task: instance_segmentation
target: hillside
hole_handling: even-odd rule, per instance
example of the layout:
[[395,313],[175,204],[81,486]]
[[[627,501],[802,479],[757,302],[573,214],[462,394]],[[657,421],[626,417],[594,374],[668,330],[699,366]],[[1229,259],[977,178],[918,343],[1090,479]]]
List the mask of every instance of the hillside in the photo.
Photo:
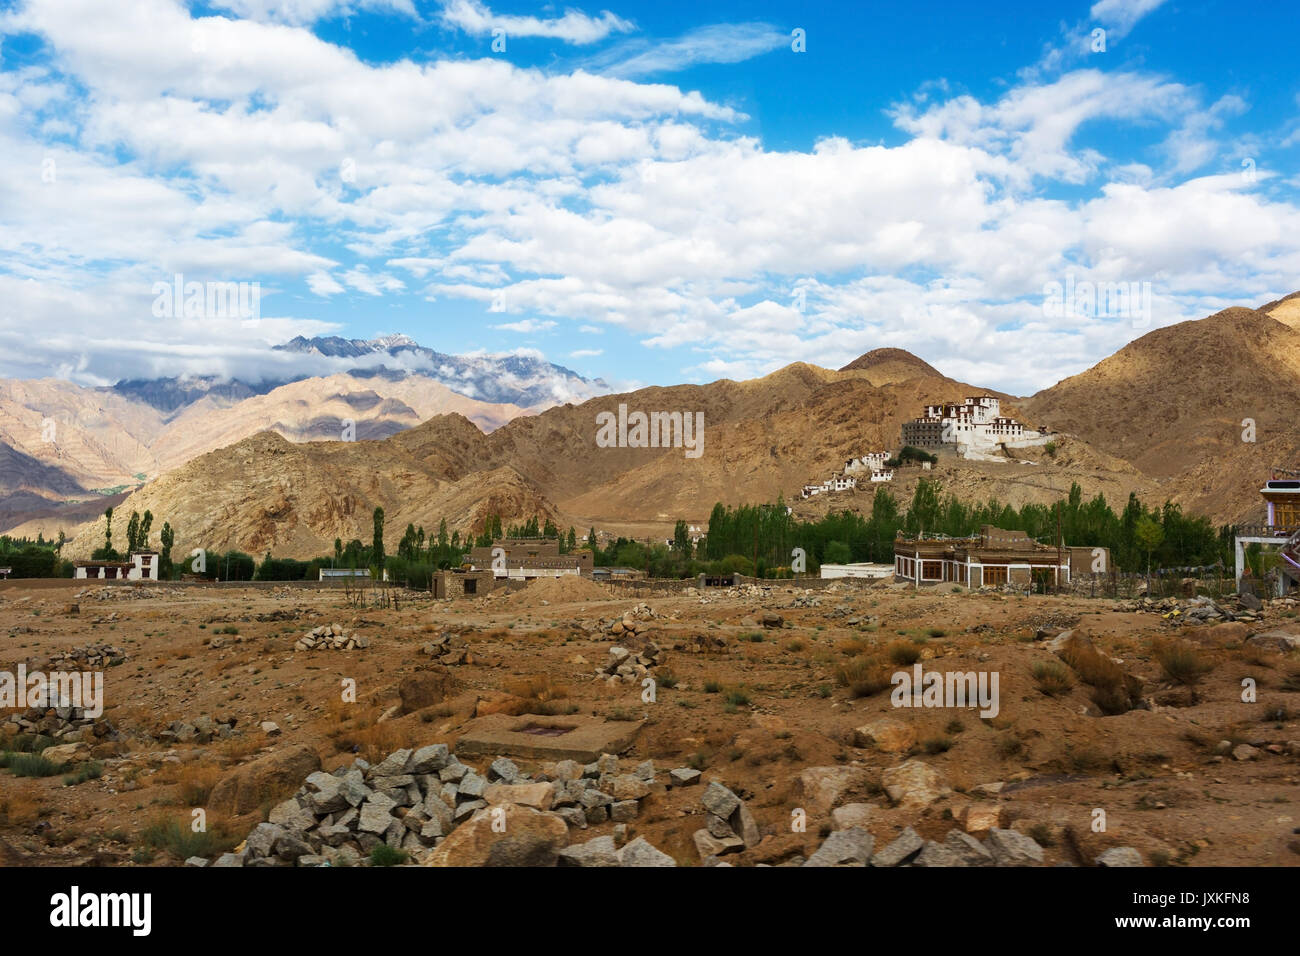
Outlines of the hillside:
[[[381,441],[292,443],[266,433],[197,459],[134,493],[121,507],[123,511],[148,509],[177,529],[177,551],[199,546],[303,556],[329,552],[335,537],[370,539],[372,508],[383,505],[392,547],[408,522],[433,529],[444,516],[453,530],[479,529],[487,515],[498,513],[508,522],[535,514],[561,524],[643,534],[669,527],[678,517],[702,524],[716,501],[731,504],[796,497],[801,486],[842,466],[845,460],[873,449],[896,448],[900,425],[928,402],[958,399],[981,389],[935,375],[874,386],[871,368],[838,372],[798,363],[756,380],[649,388],[519,417],[486,435],[461,414],[439,415]],[[599,447],[596,439],[598,414],[617,414],[620,403],[632,411],[675,411],[704,417],[703,454],[690,458],[684,448]],[[1070,475],[1107,472],[1107,464],[1079,444],[1080,465],[1059,464],[1051,480],[1020,485],[1037,466],[986,465],[987,477],[977,482],[981,493],[1044,496],[1069,487]],[[1111,462],[1117,478],[1096,480],[1097,490],[1122,497],[1137,479],[1126,464]],[[102,540],[102,521],[76,536],[70,551],[86,554]]]

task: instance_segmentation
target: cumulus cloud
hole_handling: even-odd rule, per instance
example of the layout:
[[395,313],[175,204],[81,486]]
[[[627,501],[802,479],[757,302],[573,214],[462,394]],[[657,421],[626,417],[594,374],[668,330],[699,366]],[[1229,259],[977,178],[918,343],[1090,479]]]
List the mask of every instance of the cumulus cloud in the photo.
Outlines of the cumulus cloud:
[[502,30],[507,37],[540,37],[561,40],[570,44],[581,45],[590,44],[604,39],[612,33],[626,33],[635,30],[635,24],[608,11],[604,11],[595,18],[577,10],[567,10],[562,17],[547,19],[529,16],[514,16],[495,13],[479,0],[447,0],[443,5],[441,19],[445,24],[473,35],[489,35],[495,30]]
[[[736,129],[737,110],[669,83],[637,81],[672,60],[663,48],[625,75],[604,74],[596,63],[548,73],[492,58],[370,63],[279,16],[240,20],[195,15],[175,0],[147,0],[113,9],[95,0],[27,0],[0,20],[0,32],[32,34],[43,48],[28,66],[0,71],[0,340],[8,375],[59,372],[91,384],[156,374],[208,374],[242,367],[271,377],[286,357],[264,352],[289,337],[336,330],[302,311],[337,296],[467,303],[510,315],[496,330],[523,335],[621,330],[651,349],[681,349],[689,378],[758,375],[797,359],[835,367],[882,344],[910,349],[952,376],[1026,392],[1081,370],[1142,332],[1130,323],[1104,318],[1048,320],[1041,305],[1044,284],[1066,278],[1153,283],[1155,326],[1203,315],[1229,301],[1259,302],[1293,290],[1300,263],[1296,208],[1261,169],[1253,184],[1222,158],[1225,125],[1250,105],[1234,95],[1207,103],[1201,90],[1143,70],[1085,68],[1020,81],[993,98],[962,94],[936,82],[889,109],[900,136],[890,145],[851,142],[830,131],[810,149],[778,149]],[[151,285],[179,273],[199,281],[260,280],[264,305],[256,328],[199,321],[159,322],[149,311]],[[1103,125],[1118,132],[1141,131],[1153,145],[1115,158],[1089,133]],[[697,30],[684,50],[704,57],[717,38]],[[1137,15],[1141,4],[1101,11],[1116,24]],[[577,357],[598,357],[581,339],[559,345]]]

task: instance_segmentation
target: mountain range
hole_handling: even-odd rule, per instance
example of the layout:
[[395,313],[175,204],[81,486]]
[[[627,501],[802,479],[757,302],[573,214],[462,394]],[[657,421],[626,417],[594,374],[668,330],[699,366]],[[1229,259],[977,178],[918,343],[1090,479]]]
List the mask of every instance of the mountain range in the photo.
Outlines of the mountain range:
[[[1131,492],[1154,504],[1169,499],[1218,523],[1258,519],[1258,487],[1274,467],[1300,463],[1300,436],[1292,424],[1300,398],[1300,296],[1291,296],[1257,309],[1238,307],[1147,333],[1092,368],[1031,396],[1015,397],[951,379],[906,350],[877,348],[837,371],[798,362],[758,379],[649,388],[531,411],[505,405],[450,407],[473,399],[435,392],[430,382],[377,376],[355,392],[356,374],[306,380],[220,408],[221,428],[204,422],[209,413],[193,403],[173,419],[180,427],[167,439],[150,442],[149,453],[170,466],[124,499],[122,510],[148,510],[177,529],[176,548],[240,549],[302,557],[330,551],[335,537],[368,539],[373,507],[383,505],[394,543],[408,522],[433,530],[444,517],[453,530],[478,530],[492,513],[508,522],[536,514],[559,524],[661,538],[679,517],[703,525],[713,505],[775,500],[781,494],[807,517],[831,508],[869,509],[871,489],[801,502],[797,489],[837,471],[847,459],[872,450],[897,448],[901,425],[927,405],[987,393],[1000,395],[1005,413],[1055,433],[1052,449],[1016,452],[1026,463],[967,462],[947,455],[930,475],[959,497],[1019,504],[1056,500],[1074,482],[1120,506]],[[704,453],[693,459],[682,448],[604,447],[596,440],[599,414],[620,415],[640,410],[704,414]],[[84,523],[85,512],[60,524],[46,516],[19,527],[74,537],[67,554],[84,556],[102,541],[103,518]],[[346,412],[369,424],[350,442],[331,432]],[[321,340],[308,348],[353,358],[348,340]],[[904,469],[890,490],[906,499],[920,471]]]
[[456,412],[489,432],[518,416],[564,401],[580,400],[609,390],[607,385],[531,355],[445,355],[399,335],[369,340],[299,337],[274,349],[280,373],[260,379],[201,377],[121,381],[110,387],[87,387],[56,379],[0,380],[0,530],[33,521],[78,523],[141,484],[202,454],[270,429],[294,442],[385,437],[438,414]]

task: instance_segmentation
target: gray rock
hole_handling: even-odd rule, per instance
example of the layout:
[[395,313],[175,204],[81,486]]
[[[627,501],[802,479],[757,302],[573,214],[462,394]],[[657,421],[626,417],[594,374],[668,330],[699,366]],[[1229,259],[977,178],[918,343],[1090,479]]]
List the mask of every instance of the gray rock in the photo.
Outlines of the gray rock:
[[990,828],[985,846],[992,856],[997,866],[1027,866],[1043,863],[1043,850],[1032,838],[1013,830],[1007,830],[996,828]]
[[554,772],[554,776],[556,780],[565,782],[580,778],[582,774],[582,766],[575,761],[571,760],[562,760],[555,765]]
[[1143,867],[1143,861],[1140,853],[1133,847],[1117,847],[1106,850],[1095,858],[1095,863],[1102,867]]
[[393,818],[391,813],[398,803],[380,793],[373,793],[360,809],[358,828],[365,833],[382,834],[387,830]]
[[654,847],[643,837],[638,837],[619,851],[619,865],[623,867],[676,867],[676,862],[673,858]]
[[725,839],[738,836],[728,821],[714,814],[710,813],[706,815],[706,826],[705,828],[710,835],[717,839]]
[[947,835],[944,842],[945,847],[961,856],[964,866],[991,866],[995,864],[991,854],[978,839],[958,829],[951,829]]
[[701,776],[701,772],[692,768],[678,768],[673,770],[669,774],[670,782],[672,786],[688,786],[699,782]]
[[475,799],[482,798],[485,794],[488,782],[485,778],[475,773],[469,773],[464,776],[458,785],[458,799]]
[[574,806],[565,806],[552,811],[570,826],[579,829],[586,829],[588,825],[585,811],[581,808]]
[[952,847],[932,841],[928,841],[921,852],[913,862],[913,866],[924,867],[960,867],[968,865],[962,853]]
[[472,816],[474,812],[488,805],[486,801],[481,799],[477,799],[461,803],[456,809],[453,815],[454,820],[458,822]]
[[725,820],[729,818],[739,807],[741,803],[740,798],[727,788],[714,780],[705,790],[701,798],[702,803],[706,809]]
[[743,802],[732,816],[730,822],[734,831],[744,842],[747,849],[758,845],[761,839],[761,833],[755,819],[745,804]]
[[598,825],[608,821],[608,810],[607,806],[602,804],[586,807],[584,811],[586,822],[592,825]]
[[201,868],[209,866],[209,862],[205,857],[193,856],[186,859],[184,865]]
[[297,834],[287,832],[276,840],[273,849],[276,856],[282,860],[293,861],[304,855],[312,853],[312,847]]
[[465,765],[458,762],[450,762],[439,771],[439,777],[444,783],[449,782],[454,783],[459,781],[470,772],[470,768]]
[[341,780],[338,792],[343,798],[347,805],[355,808],[361,805],[370,794],[370,789],[366,786],[363,775],[359,770],[348,770]]
[[603,774],[617,774],[619,761],[617,756],[612,754],[603,754],[596,760],[596,765],[598,773]]
[[870,862],[873,867],[891,867],[900,865],[921,851],[925,842],[911,827],[906,827],[900,835],[873,855]]
[[404,748],[398,750],[391,754],[378,764],[371,769],[371,776],[395,776],[404,773],[413,753],[412,750]]
[[625,823],[634,821],[638,816],[639,803],[635,800],[627,800],[623,801],[616,801],[609,806],[610,819],[617,823]]
[[242,856],[234,853],[222,853],[211,865],[215,868],[238,868],[244,865]]
[[245,859],[264,858],[271,855],[276,841],[288,832],[276,824],[261,823],[250,833],[246,840]]
[[807,867],[829,867],[847,865],[866,866],[871,857],[874,846],[874,837],[863,828],[854,827],[832,832],[818,849],[803,865]]
[[635,776],[648,783],[653,783],[655,778],[655,769],[653,760],[646,760],[636,766],[633,772]]
[[744,844],[740,837],[734,836],[723,838],[717,838],[713,836],[705,829],[698,829],[693,836],[697,850],[702,860],[706,860],[710,857],[720,856],[729,853],[738,852],[744,848]]
[[612,836],[601,836],[580,844],[575,844],[560,850],[558,856],[558,866],[597,867],[614,867],[620,865],[619,855]]
[[488,780],[496,779],[508,784],[514,783],[520,776],[519,768],[511,761],[504,757],[499,757],[488,767]]

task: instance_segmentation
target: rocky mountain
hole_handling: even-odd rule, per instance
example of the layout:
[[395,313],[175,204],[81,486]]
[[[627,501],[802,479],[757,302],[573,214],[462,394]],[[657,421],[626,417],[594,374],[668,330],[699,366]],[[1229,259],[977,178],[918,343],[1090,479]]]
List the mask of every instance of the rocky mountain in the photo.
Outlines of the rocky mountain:
[[253,381],[213,376],[122,381],[107,388],[89,388],[54,379],[0,381],[0,440],[8,450],[0,459],[0,531],[13,529],[32,519],[52,521],[86,513],[81,504],[100,496],[119,494],[209,451],[269,429],[292,441],[382,438],[440,414],[459,413],[489,432],[518,415],[563,401],[584,399],[608,389],[602,381],[586,379],[567,369],[527,355],[448,355],[427,349],[406,336],[394,335],[368,340],[300,337],[274,349],[276,373]]
[[[873,368],[835,371],[797,363],[757,380],[648,388],[519,417],[486,434],[460,414],[441,415],[379,441],[291,443],[264,433],[195,460],[136,491],[121,509],[150,510],[177,528],[177,547],[240,548],[252,552],[307,556],[329,552],[336,537],[369,539],[373,507],[382,505],[394,546],[408,522],[434,529],[444,516],[452,529],[475,530],[494,512],[508,522],[536,514],[562,525],[658,536],[679,517],[704,524],[715,501],[731,504],[796,496],[802,485],[841,467],[847,459],[873,449],[896,448],[900,425],[928,402],[954,400],[981,390],[934,373],[880,385],[872,384]],[[1140,477],[1120,461],[1103,462],[1082,448],[1070,468],[1056,467],[1028,482],[1010,465],[969,465],[982,491],[1019,502],[1065,491],[1073,475],[1097,473],[1108,494],[1123,498]],[[598,439],[600,415],[620,416],[631,420],[634,412],[675,412],[704,422],[702,453],[693,458],[687,447],[607,447]],[[72,552],[95,548],[103,533],[101,521],[77,535]],[[871,488],[853,506],[869,505]]]
[[391,335],[368,340],[327,337],[306,338],[299,336],[274,349],[347,366],[346,370],[352,375],[398,377],[413,374],[429,378],[460,394],[486,402],[533,407],[542,407],[585,399],[609,390],[602,380],[589,380],[568,369],[529,355],[450,355],[426,348],[404,335]]
[[1191,510],[1212,515],[1219,521],[1258,520],[1258,486],[1274,466],[1300,467],[1300,431],[1296,427],[1296,409],[1300,408],[1300,329],[1280,319],[1298,315],[1300,298],[1291,296],[1258,309],[1230,308],[1203,319],[1153,330],[1086,371],[1020,402],[1024,413],[1057,430],[1070,433],[1125,460],[1141,472],[1161,481],[1164,494]]
[[[679,518],[703,524],[715,502],[794,501],[802,484],[822,480],[865,451],[897,448],[901,425],[928,404],[955,400],[988,390],[947,378],[907,351],[872,351],[839,371],[798,363],[752,381],[654,387],[550,408],[485,431],[460,412],[433,415],[416,426],[371,441],[341,442],[310,423],[292,438],[331,438],[296,445],[278,435],[258,434],[198,457],[132,493],[120,508],[151,511],[177,528],[177,547],[239,548],[302,557],[330,551],[335,537],[368,539],[373,507],[384,506],[394,546],[407,522],[434,528],[442,517],[458,530],[476,530],[494,512],[508,522],[536,514],[562,525],[659,537]],[[1100,492],[1119,507],[1131,491],[1150,502],[1173,500],[1220,523],[1258,519],[1257,487],[1273,465],[1297,461],[1300,447],[1291,412],[1300,400],[1300,332],[1262,310],[1235,307],[1201,320],[1152,331],[1086,372],[1028,398],[1004,397],[1004,408],[1032,427],[1057,431],[1053,448],[1018,451],[1028,463],[968,462],[945,457],[931,475],[957,496],[1020,504],[1055,500],[1077,480],[1088,498]],[[704,422],[703,447],[646,447],[634,439],[636,413],[679,413],[682,421]],[[796,504],[801,514],[834,508],[869,509],[873,487]],[[79,528],[72,551],[89,551],[103,533],[101,522]],[[354,396],[333,407],[328,396],[316,393],[307,407],[332,407],[325,420],[358,406]],[[920,473],[901,472],[891,491],[905,499]],[[270,410],[250,407],[247,423],[266,419]],[[1293,296],[1270,306],[1285,315]],[[191,450],[177,446],[178,461]]]

